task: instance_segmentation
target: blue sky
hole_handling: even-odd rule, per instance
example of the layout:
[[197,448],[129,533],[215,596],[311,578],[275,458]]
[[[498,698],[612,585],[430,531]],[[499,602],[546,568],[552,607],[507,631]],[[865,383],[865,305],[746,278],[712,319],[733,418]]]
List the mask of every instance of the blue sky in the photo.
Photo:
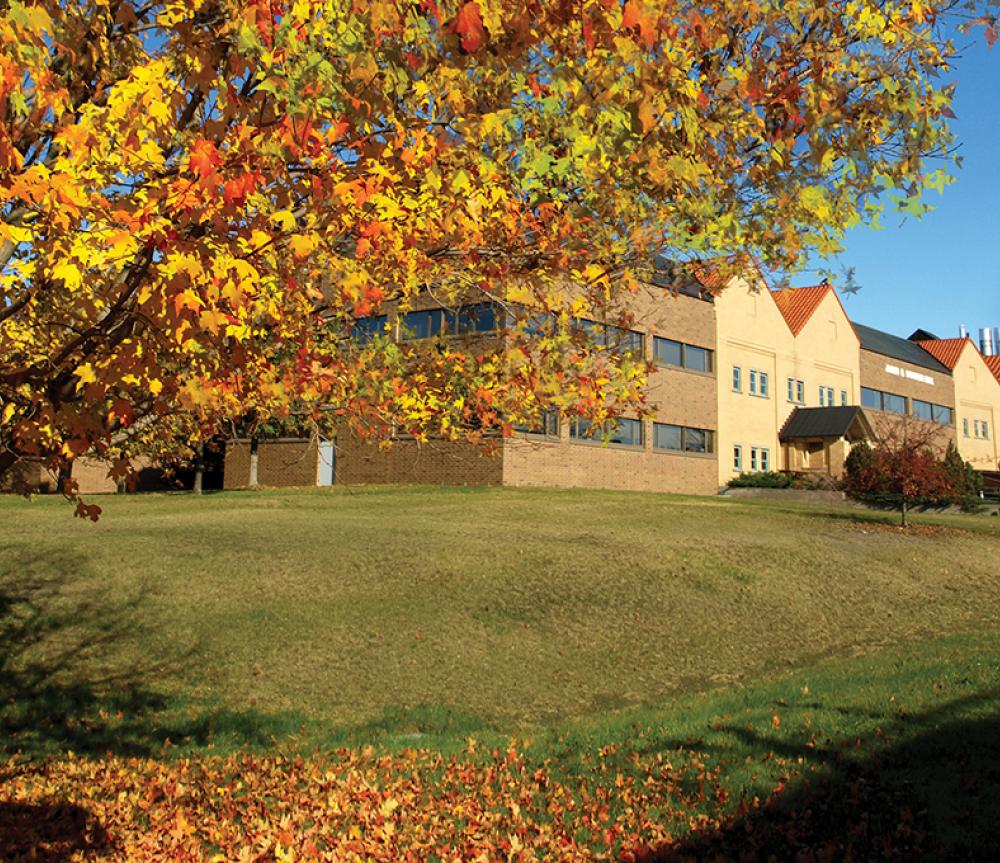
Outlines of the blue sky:
[[[906,337],[919,326],[941,337],[956,337],[961,323],[972,332],[983,326],[1000,326],[1000,43],[989,50],[980,31],[955,39],[964,50],[954,69],[957,86],[953,108],[958,118],[951,122],[962,146],[963,168],[951,172],[957,180],[940,195],[931,190],[924,199],[936,209],[918,221],[886,211],[881,232],[861,227],[848,233],[845,252],[831,262],[814,261],[839,273],[844,266],[856,267],[855,281],[863,287],[859,293],[841,297],[851,319]],[[815,284],[818,279],[812,273],[799,273],[792,284]]]

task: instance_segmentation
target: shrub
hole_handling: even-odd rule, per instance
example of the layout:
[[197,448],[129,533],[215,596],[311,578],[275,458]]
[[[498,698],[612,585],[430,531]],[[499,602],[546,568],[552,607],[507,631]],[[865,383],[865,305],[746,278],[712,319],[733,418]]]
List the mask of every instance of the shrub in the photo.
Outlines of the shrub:
[[729,481],[728,486],[736,488],[742,487],[761,488],[788,488],[792,483],[792,476],[779,472],[758,472],[756,473],[742,473]]

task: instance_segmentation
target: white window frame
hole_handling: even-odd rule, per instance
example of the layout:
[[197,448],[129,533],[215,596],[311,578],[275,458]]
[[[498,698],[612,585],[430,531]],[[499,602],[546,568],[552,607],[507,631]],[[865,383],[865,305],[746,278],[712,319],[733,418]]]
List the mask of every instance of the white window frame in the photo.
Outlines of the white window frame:
[[733,392],[742,393],[742,370],[740,366],[734,366],[732,368],[732,388]]
[[743,448],[741,444],[735,443],[733,445],[733,472],[742,473],[743,467]]
[[768,374],[766,371],[751,369],[749,381],[749,394],[755,396],[762,398],[769,398],[769,387]]

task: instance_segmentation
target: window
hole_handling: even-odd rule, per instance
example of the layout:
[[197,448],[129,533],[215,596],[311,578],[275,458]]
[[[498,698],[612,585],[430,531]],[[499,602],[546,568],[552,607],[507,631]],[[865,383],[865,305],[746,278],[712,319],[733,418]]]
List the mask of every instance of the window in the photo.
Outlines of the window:
[[913,415],[925,420],[936,422],[943,425],[950,425],[952,422],[952,411],[950,407],[930,403],[922,400],[914,399],[911,402],[911,410]]
[[740,366],[734,366],[732,370],[732,388],[734,392],[742,392],[742,371]]
[[683,430],[681,426],[658,423],[654,423],[654,436],[653,445],[655,449],[661,449],[679,451],[683,451]]
[[622,418],[606,423],[602,429],[592,429],[592,424],[590,420],[583,418],[574,418],[570,425],[570,438],[581,440],[592,440],[596,442],[605,442],[615,445],[638,447],[643,446],[643,429],[642,422],[636,419]]
[[386,335],[386,325],[388,319],[386,315],[379,315],[359,318],[354,321],[352,327],[350,336],[351,340],[359,344],[366,344],[377,337]]
[[523,433],[559,437],[559,414],[558,410],[552,409],[547,409],[538,413],[532,420],[527,423],[514,425],[515,430]]
[[848,395],[846,390],[840,390],[840,402],[841,406],[848,406]]
[[769,456],[769,449],[762,447],[751,447],[750,458],[750,466],[751,472],[768,472],[770,467]]
[[711,372],[711,352],[704,348],[692,345],[683,345],[684,353],[684,367],[703,372]]
[[906,401],[904,397],[889,393],[884,392],[882,395],[883,410],[902,415],[906,415]]
[[950,407],[932,404],[933,420],[934,421],[943,425],[953,425],[953,412]]
[[639,447],[643,446],[643,424],[639,420],[627,418],[618,418],[610,428],[609,443],[618,445]]
[[654,353],[655,359],[664,364],[679,367],[683,367],[683,356],[682,343],[676,341],[658,337],[654,337]]
[[865,387],[861,387],[861,400],[863,406],[879,410],[901,414],[906,414],[906,399],[902,396]]
[[644,338],[642,333],[613,326],[577,317],[573,322],[577,328],[586,334],[594,344],[604,347],[617,354],[634,354],[640,356],[644,356]]
[[974,424],[975,432],[975,437],[978,439],[989,440],[988,422],[976,420]]
[[962,423],[963,429],[963,436],[967,438],[970,436],[969,421],[967,417],[963,419]]
[[490,332],[497,328],[497,308],[488,302],[456,309],[432,309],[405,313],[400,319],[400,334],[403,339],[423,339],[446,335],[462,335],[480,332]]
[[757,370],[751,370],[749,378],[749,391],[751,395],[756,395],[762,397],[768,397],[768,373]]
[[736,443],[733,447],[733,470],[736,472],[742,472],[743,463],[742,450],[742,446]]
[[987,440],[989,439],[989,435],[988,422],[983,420],[982,425],[982,435],[983,439]]
[[819,386],[819,405],[822,406],[830,407],[834,406],[834,390],[829,387]]
[[[663,365],[686,368],[697,371],[709,372],[713,370],[711,350],[701,347],[680,342],[675,340],[658,337],[654,337],[654,358]],[[734,367],[734,389],[737,389],[738,367]]]
[[653,449],[699,453],[710,453],[714,451],[713,431],[703,429],[699,429],[664,423],[653,423]]
[[805,385],[804,381],[798,380],[796,383],[796,399],[799,404],[805,404]]

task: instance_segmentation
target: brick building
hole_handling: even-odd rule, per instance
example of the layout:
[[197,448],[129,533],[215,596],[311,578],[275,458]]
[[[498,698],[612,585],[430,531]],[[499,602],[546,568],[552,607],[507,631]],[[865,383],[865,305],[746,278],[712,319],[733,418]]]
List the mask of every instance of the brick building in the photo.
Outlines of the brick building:
[[[852,445],[895,417],[910,416],[940,426],[942,445],[953,439],[964,457],[983,471],[997,468],[995,429],[1000,417],[1000,360],[983,356],[969,340],[939,340],[922,330],[906,339],[850,321],[835,291],[828,285],[771,292],[761,280],[735,279],[717,296],[699,285],[678,292],[650,283],[633,300],[634,330],[618,332],[631,350],[640,352],[656,366],[648,381],[653,414],[642,420],[624,416],[607,443],[585,436],[577,422],[552,414],[540,418],[537,428],[477,447],[464,443],[399,439],[387,450],[342,434],[335,444],[300,441],[260,442],[258,480],[261,485],[293,485],[387,483],[534,485],[712,494],[738,473],[780,470],[839,475]],[[404,314],[387,313],[359,321],[359,332],[385,333],[394,338],[430,338],[457,321],[465,339],[494,339],[499,317],[482,303],[446,312],[426,299]],[[248,485],[249,442],[236,441],[227,450],[225,488]]]

